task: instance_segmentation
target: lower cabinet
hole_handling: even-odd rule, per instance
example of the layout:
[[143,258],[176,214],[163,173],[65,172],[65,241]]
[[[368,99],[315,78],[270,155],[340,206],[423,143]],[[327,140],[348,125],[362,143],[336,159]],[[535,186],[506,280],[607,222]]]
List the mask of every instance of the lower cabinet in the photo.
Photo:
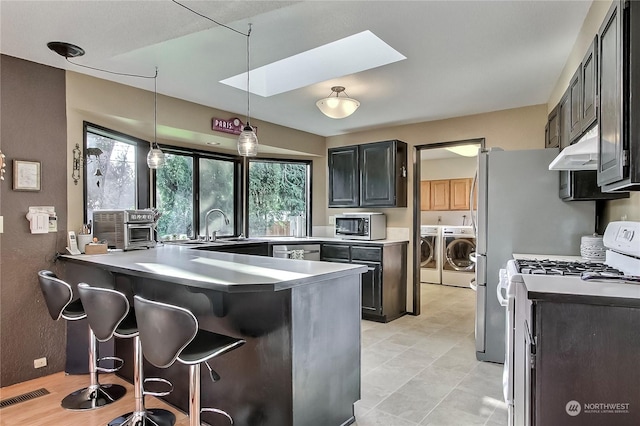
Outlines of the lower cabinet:
[[359,242],[334,242],[330,243],[323,243],[321,247],[321,260],[365,265],[368,269],[362,276],[362,319],[384,322],[390,321],[406,314],[407,243],[368,243],[364,244]]

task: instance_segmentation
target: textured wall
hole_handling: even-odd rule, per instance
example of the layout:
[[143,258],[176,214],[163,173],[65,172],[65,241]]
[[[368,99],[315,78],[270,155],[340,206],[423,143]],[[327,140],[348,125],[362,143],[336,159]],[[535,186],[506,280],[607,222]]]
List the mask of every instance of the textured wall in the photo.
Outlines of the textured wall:
[[[43,302],[36,274],[39,269],[54,269],[58,266],[52,262],[56,251],[64,250],[67,218],[67,195],[65,74],[63,70],[53,68],[2,55],[0,59],[0,132],[1,148],[8,162],[5,180],[0,182],[1,213],[4,218],[4,234],[0,234],[1,243],[0,248],[0,386],[5,386],[64,370],[65,356],[65,332],[64,321],[54,322],[50,317]],[[41,162],[41,192],[21,192],[12,190],[13,159],[36,161]],[[29,206],[54,205],[58,216],[58,233],[31,234],[25,216]],[[48,366],[37,370],[33,366],[33,359],[47,356]]]

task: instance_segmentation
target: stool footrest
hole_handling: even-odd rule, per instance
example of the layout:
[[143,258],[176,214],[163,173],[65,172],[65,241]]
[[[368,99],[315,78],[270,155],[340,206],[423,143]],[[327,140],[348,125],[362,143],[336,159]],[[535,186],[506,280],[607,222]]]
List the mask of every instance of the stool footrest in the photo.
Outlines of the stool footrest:
[[211,412],[219,414],[226,417],[229,421],[232,426],[234,423],[232,417],[226,412],[222,410],[214,408],[201,408],[200,412]]
[[147,382],[154,383],[163,383],[169,386],[169,390],[165,391],[148,391],[145,389],[143,389],[143,394],[152,396],[161,397],[169,395],[173,390],[173,384],[169,381],[165,379],[161,378],[144,378],[144,386]]
[[116,357],[101,357],[103,358],[99,358],[96,362],[98,364],[103,361],[114,361],[115,367],[111,368],[96,366],[96,370],[97,372],[106,373],[111,373],[116,372],[120,370],[124,364],[124,360],[122,358]]

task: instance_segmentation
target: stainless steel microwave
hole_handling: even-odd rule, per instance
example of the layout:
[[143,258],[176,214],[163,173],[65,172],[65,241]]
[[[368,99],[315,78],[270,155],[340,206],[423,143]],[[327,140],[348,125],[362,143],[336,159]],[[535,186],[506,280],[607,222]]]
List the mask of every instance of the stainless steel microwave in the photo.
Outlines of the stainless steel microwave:
[[334,233],[335,237],[347,239],[366,240],[380,240],[386,238],[386,216],[382,213],[361,213],[345,213],[340,215],[336,215]]
[[93,235],[101,241],[106,240],[109,248],[114,249],[130,250],[155,247],[154,211],[149,210],[95,210],[93,213]]

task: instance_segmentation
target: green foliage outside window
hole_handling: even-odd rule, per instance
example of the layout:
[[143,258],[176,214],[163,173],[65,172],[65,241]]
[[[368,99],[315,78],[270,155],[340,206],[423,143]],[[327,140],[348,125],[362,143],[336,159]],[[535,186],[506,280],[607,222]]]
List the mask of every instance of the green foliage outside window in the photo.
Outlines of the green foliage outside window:
[[157,224],[157,231],[160,239],[168,239],[170,235],[193,237],[193,160],[191,156],[169,154],[165,153],[166,162],[163,167],[157,169],[156,180],[156,206],[162,214]]
[[289,235],[289,220],[295,216],[302,215],[306,217],[307,207],[307,175],[308,165],[301,163],[258,161],[251,161],[249,167],[249,236],[258,236]]

